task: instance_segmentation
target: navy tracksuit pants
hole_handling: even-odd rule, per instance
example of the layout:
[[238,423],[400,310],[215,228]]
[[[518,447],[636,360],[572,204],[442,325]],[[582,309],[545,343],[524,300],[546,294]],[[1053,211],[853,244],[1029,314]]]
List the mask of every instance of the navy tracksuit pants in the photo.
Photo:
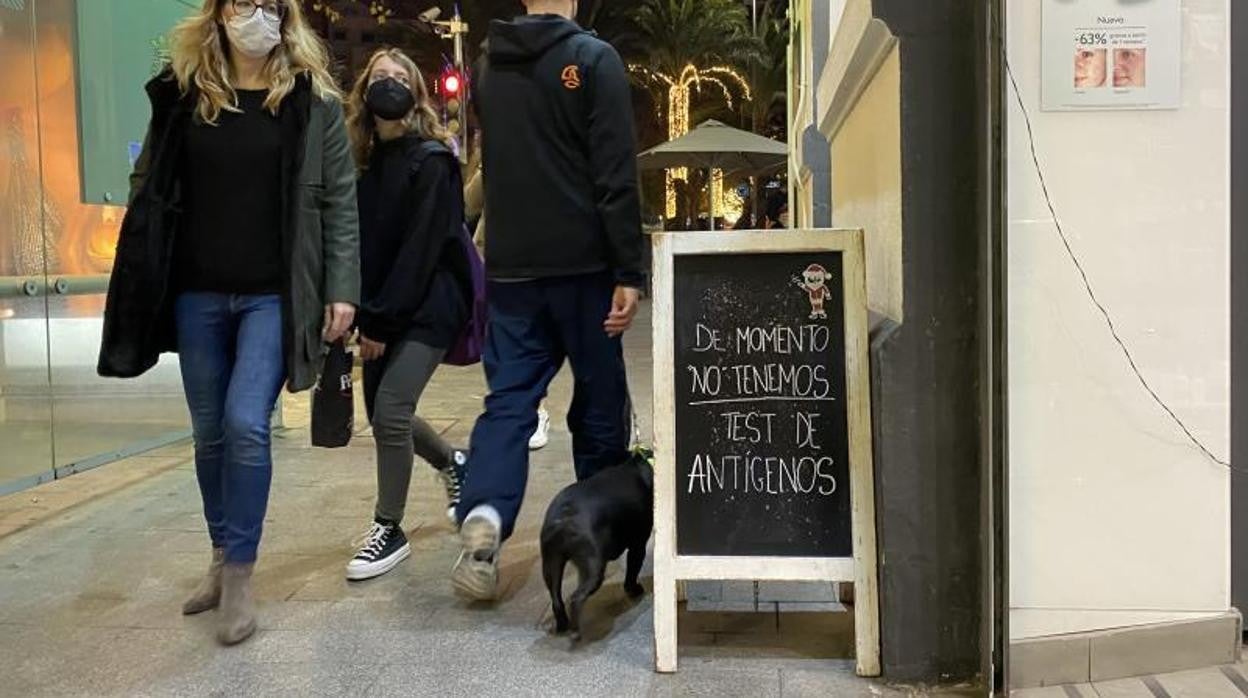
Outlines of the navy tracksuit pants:
[[573,460],[578,481],[625,460],[630,439],[631,413],[621,339],[607,336],[602,326],[611,308],[615,280],[609,273],[587,275],[512,282],[490,282],[488,287],[489,321],[483,359],[489,390],[484,409],[473,430],[467,476],[458,513],[460,521],[478,505],[491,504],[501,516],[503,539],[511,535],[526,488],[529,464],[528,440],[536,427],[538,406],[566,358],[576,381],[567,423],[573,438]]

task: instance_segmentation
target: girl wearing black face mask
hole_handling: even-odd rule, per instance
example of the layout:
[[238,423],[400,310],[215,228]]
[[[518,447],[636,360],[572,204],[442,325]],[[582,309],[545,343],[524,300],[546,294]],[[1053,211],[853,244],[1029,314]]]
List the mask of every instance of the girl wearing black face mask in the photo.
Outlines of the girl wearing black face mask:
[[415,412],[419,398],[446,351],[467,321],[472,295],[471,274],[461,236],[464,223],[463,187],[458,162],[449,148],[450,137],[440,125],[416,65],[399,50],[383,49],[373,55],[350,95],[348,123],[359,176],[357,187],[360,221],[362,296],[358,317],[360,353],[364,361],[365,402],[376,444],[378,492],[375,516],[346,572],[349,580],[364,580],[384,574],[408,557],[411,550],[401,527],[415,452],[439,470],[446,488],[451,512],[457,503],[467,455],[447,445]]

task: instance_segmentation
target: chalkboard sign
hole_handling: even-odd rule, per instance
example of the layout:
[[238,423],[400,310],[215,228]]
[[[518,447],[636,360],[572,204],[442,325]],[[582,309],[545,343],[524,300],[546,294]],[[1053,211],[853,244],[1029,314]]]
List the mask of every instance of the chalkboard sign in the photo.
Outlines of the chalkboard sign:
[[764,555],[818,557],[852,557],[845,376],[843,265],[840,252],[773,254],[743,260],[740,255],[688,255],[675,259],[674,324],[676,396],[677,552],[682,555]]
[[654,610],[656,670],[674,672],[677,664],[677,582],[683,580],[853,581],[856,671],[865,677],[879,674],[878,607],[863,233],[860,229],[667,233],[654,235],[653,300],[655,478]]

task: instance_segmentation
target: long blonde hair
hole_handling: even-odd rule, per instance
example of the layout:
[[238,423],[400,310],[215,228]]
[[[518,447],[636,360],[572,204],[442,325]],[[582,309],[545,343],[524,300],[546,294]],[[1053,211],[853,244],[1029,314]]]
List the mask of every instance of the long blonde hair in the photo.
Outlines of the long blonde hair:
[[[214,125],[222,111],[237,111],[237,94],[230,80],[229,43],[221,19],[227,0],[204,0],[200,11],[184,20],[174,28],[170,36],[172,70],[184,96],[194,87],[198,94],[196,112],[201,121]],[[330,55],[325,45],[306,22],[298,0],[279,0],[285,9],[281,30],[282,40],[270,55],[264,69],[264,75],[270,87],[264,107],[276,115],[283,100],[293,90],[298,74],[308,74],[314,90],[322,99],[341,99],[341,93],[329,71]]]
[[369,80],[376,63],[383,58],[389,58],[408,71],[410,78],[410,87],[416,99],[416,105],[403,121],[408,133],[416,133],[425,139],[438,141],[450,147],[452,139],[451,135],[442,125],[423,77],[414,61],[401,50],[394,48],[382,48],[375,51],[358,77],[347,98],[347,128],[351,139],[354,158],[359,169],[365,169],[372,149],[376,130],[375,120],[365,104],[365,98],[369,85]]

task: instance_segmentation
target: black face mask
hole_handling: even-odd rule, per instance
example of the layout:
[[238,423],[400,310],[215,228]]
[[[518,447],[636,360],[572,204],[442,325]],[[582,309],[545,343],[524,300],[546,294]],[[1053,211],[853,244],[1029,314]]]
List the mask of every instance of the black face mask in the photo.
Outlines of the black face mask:
[[415,97],[409,88],[393,78],[385,78],[372,83],[368,88],[365,95],[365,104],[373,115],[378,118],[389,121],[395,121],[400,120],[407,116],[415,106]]

